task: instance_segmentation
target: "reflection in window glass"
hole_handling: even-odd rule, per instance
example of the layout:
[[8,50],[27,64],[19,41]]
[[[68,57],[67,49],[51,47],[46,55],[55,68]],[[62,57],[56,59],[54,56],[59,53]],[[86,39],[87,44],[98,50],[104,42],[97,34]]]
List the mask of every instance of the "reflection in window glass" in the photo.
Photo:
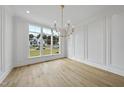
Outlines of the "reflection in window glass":
[[29,47],[30,45],[29,52],[29,57],[34,57],[42,55],[41,54],[40,50],[41,44],[41,28],[37,26],[31,25],[29,25]]
[[42,55],[47,55],[51,54],[51,39],[52,33],[51,29],[45,28],[43,28],[43,32],[42,35],[43,43],[42,41],[43,44]]
[[52,41],[53,45],[52,50],[52,54],[58,54],[59,52],[59,32],[56,32],[54,29],[53,32],[53,43]]

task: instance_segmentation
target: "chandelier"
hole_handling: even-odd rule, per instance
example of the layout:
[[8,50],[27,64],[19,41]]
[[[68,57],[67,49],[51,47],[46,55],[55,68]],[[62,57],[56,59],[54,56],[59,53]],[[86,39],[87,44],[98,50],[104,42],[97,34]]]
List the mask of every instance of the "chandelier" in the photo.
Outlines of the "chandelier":
[[60,6],[61,10],[61,27],[58,27],[57,23],[58,22],[54,21],[53,28],[54,30],[55,28],[56,32],[60,32],[60,37],[69,37],[71,34],[72,36],[72,34],[74,31],[74,26],[70,23],[72,22],[68,21],[67,22],[64,26],[63,21],[64,23],[63,19],[64,21],[64,7],[66,6],[62,5]]

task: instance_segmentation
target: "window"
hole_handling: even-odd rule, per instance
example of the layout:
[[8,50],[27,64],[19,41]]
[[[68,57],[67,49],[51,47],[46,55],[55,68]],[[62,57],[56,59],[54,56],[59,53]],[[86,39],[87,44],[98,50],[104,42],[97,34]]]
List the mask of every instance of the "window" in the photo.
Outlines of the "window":
[[60,33],[55,31],[54,29],[53,32],[53,42],[52,40],[53,45],[52,50],[52,54],[58,54],[59,52],[59,46],[60,44],[59,39],[59,35]]
[[29,57],[34,57],[42,55],[41,54],[41,28],[37,26],[31,25],[29,25],[29,47],[30,45],[29,52]]
[[43,44],[42,55],[47,55],[51,54],[51,41],[52,33],[51,29],[45,28],[43,28],[42,38],[43,40]]
[[29,57],[40,57],[42,55],[47,55],[58,54],[60,53],[60,49],[59,45],[60,47],[60,42],[59,37],[60,33],[55,31],[56,30],[53,30],[49,28],[42,27],[42,28],[38,26],[33,25],[29,25]]

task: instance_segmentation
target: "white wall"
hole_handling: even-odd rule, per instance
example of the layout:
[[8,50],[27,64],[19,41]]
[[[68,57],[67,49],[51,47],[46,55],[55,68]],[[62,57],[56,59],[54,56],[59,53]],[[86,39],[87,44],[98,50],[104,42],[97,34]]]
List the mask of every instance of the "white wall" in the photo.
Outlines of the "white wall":
[[65,57],[66,53],[65,55],[65,48],[63,48],[67,46],[65,46],[65,42],[64,41],[66,40],[61,39],[62,41],[61,40],[62,45],[61,43],[62,47],[62,51],[61,52],[63,53],[56,55],[42,56],[43,57],[29,58],[28,54],[29,56],[29,45],[27,44],[29,44],[28,40],[29,42],[28,38],[29,32],[28,28],[29,24],[33,24],[38,25],[42,27],[43,25],[36,23],[30,20],[27,20],[23,18],[15,16],[14,19],[14,27],[15,25],[14,29],[15,33],[14,31],[14,39],[15,37],[14,41],[14,45],[15,43],[14,48],[14,66],[20,66],[34,63],[41,62],[54,59],[58,58]]
[[2,8],[0,8],[0,76],[2,73]]
[[13,65],[13,16],[8,9],[8,11],[7,11],[6,9],[5,14],[5,19],[6,17],[5,22],[6,25],[5,26],[4,38],[5,42],[4,41],[5,45],[4,43],[5,53],[5,63],[6,61],[5,65],[5,69],[8,69],[12,67]]
[[121,68],[123,71],[124,69],[124,14],[115,14],[117,15],[113,15],[111,19],[111,23],[112,21],[111,26],[111,64],[116,67]]
[[86,30],[87,34],[87,39],[86,43],[87,41],[87,47],[86,45],[87,49],[87,61],[92,62],[94,62],[100,64],[104,64],[105,60],[104,61],[105,54],[104,56],[105,49],[103,48],[106,48],[102,45],[104,45],[104,39],[105,35],[104,37],[105,27],[105,18],[101,18],[101,19],[96,20],[92,22],[87,25],[87,32]]
[[124,16],[123,7],[114,7],[116,8],[106,10],[99,14],[84,21],[77,25],[75,29],[75,33],[73,33],[73,35],[68,38],[68,58],[76,60],[80,62],[88,64],[102,69],[110,71],[114,73],[119,74],[124,76]]
[[1,21],[0,26],[0,73],[1,71],[0,78],[0,82],[2,81],[11,70],[13,66],[13,15],[10,11],[9,13],[9,9],[7,7],[3,6],[1,7],[0,5],[0,23]]

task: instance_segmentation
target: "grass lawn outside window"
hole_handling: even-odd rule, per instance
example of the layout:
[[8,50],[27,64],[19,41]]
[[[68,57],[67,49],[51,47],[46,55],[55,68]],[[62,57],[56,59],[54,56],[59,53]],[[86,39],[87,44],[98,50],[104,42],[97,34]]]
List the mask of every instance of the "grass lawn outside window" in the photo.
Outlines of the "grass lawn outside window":
[[[30,48],[30,57],[36,57],[40,55],[40,50],[38,50],[35,48]],[[41,55],[47,55],[51,54],[51,49],[49,48],[45,48],[45,50],[44,48],[42,52],[41,50]],[[59,54],[59,48],[53,48],[52,50],[52,54]]]

